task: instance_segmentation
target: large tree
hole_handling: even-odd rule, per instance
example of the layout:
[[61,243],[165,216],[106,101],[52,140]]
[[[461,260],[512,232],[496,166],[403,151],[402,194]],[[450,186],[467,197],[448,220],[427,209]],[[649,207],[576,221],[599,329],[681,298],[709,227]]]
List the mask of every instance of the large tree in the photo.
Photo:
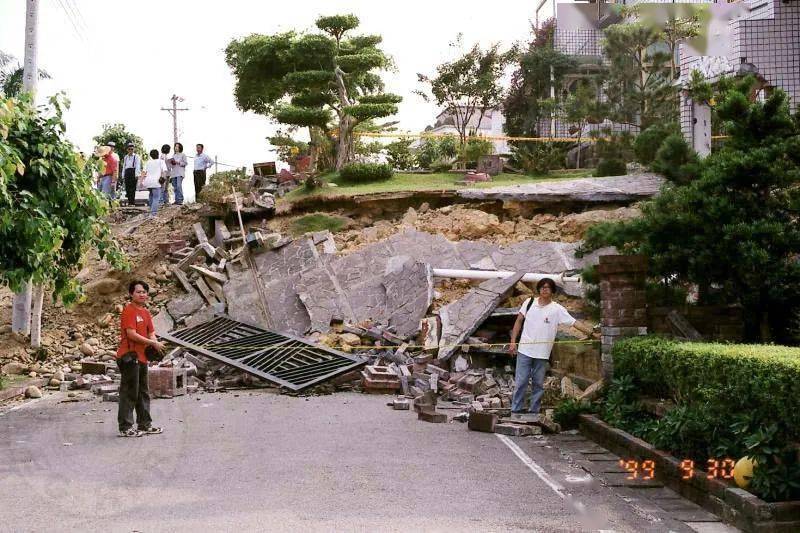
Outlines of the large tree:
[[630,252],[649,255],[654,276],[672,282],[698,284],[701,300],[740,304],[747,320],[748,338],[792,342],[789,322],[800,313],[800,181],[800,116],[791,117],[786,94],[778,89],[763,102],[750,102],[750,96],[754,80],[748,78],[720,97],[717,112],[728,136],[723,146],[699,162],[699,176],[688,184],[667,186],[657,198],[643,205],[643,218],[627,222],[601,224],[590,229],[587,235],[588,248],[611,245]]
[[[516,48],[501,52],[499,44],[493,44],[485,50],[476,44],[464,54],[452,61],[440,64],[436,69],[436,75],[417,74],[419,82],[427,86],[427,90],[416,91],[427,101],[432,101],[453,117],[455,127],[458,132],[460,143],[462,147],[466,144],[471,127],[478,129],[487,111],[501,105],[505,92],[501,82],[506,69],[516,57]],[[460,35],[452,47],[460,47],[462,39]],[[474,126],[469,125],[474,116],[478,118]]]
[[605,37],[603,41],[604,52],[609,62],[609,70],[605,87],[605,92],[611,111],[611,118],[617,122],[639,126],[642,130],[654,123],[662,121],[674,121],[677,117],[677,89],[673,84],[670,72],[671,60],[669,53],[663,50],[666,46],[663,33],[657,26],[635,22],[610,25],[605,31]]
[[[226,49],[226,61],[236,77],[235,97],[238,108],[266,115],[283,124],[308,128],[311,140],[331,133],[337,137],[336,170],[340,169],[354,158],[354,130],[361,122],[387,117],[397,112],[397,105],[401,100],[400,96],[383,93],[384,85],[378,73],[391,67],[391,59],[379,48],[383,38],[377,35],[351,35],[359,25],[359,20],[354,14],[319,17],[315,23],[320,32],[302,34],[292,31],[268,35],[256,34],[230,41]],[[331,132],[333,116],[336,115],[335,130]]]

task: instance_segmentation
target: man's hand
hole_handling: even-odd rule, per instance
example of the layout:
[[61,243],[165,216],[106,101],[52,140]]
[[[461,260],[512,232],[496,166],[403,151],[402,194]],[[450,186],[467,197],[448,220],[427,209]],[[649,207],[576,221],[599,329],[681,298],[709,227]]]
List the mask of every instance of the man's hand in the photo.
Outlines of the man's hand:
[[165,344],[156,340],[151,340],[151,346],[161,353],[164,352],[165,348]]
[[513,357],[517,355],[517,343],[515,342],[511,342],[509,346],[509,353],[511,357]]

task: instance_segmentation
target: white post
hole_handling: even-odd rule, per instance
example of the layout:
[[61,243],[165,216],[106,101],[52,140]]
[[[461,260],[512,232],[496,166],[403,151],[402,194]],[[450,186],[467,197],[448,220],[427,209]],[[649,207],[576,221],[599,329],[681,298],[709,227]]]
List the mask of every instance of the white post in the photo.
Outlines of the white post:
[[25,39],[24,70],[23,71],[23,86],[25,92],[35,93],[38,80],[37,58],[38,52],[37,25],[38,27],[38,0],[27,0]]
[[31,348],[40,348],[41,344],[41,325],[44,289],[44,285],[38,284],[33,287],[32,295],[33,307],[31,325]]
[[[35,97],[38,79],[37,59],[38,49],[37,29],[38,23],[38,0],[27,0],[26,12],[25,47],[23,77],[23,88],[25,92],[30,92]],[[32,298],[31,283],[27,282],[21,291],[14,295],[12,311],[12,331],[26,335],[30,334],[31,328],[31,304]]]

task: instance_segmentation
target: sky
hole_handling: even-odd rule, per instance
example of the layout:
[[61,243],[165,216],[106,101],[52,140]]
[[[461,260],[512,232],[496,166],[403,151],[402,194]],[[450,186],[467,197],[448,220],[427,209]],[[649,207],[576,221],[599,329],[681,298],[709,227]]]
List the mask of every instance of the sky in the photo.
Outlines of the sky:
[[[224,60],[224,49],[230,40],[254,33],[269,34],[292,29],[312,31],[315,18],[323,14],[354,13],[362,20],[359,32],[383,35],[383,49],[394,58],[395,71],[382,73],[388,91],[404,96],[396,116],[401,130],[420,131],[433,122],[438,110],[411,92],[420,88],[417,72],[432,74],[437,64],[455,57],[449,44],[462,32],[465,47],[477,42],[484,46],[498,42],[506,46],[528,39],[536,1],[410,0],[391,2],[368,0],[294,0],[290,2],[179,0],[40,0],[38,64],[53,78],[39,83],[39,101],[63,90],[72,103],[66,117],[68,138],[83,151],[90,151],[103,123],[123,122],[131,132],[143,137],[146,149],[172,142],[172,118],[162,107],[169,107],[173,93],[185,98],[180,105],[191,110],[179,113],[179,139],[193,155],[195,143],[205,143],[207,154],[218,157],[221,169],[276,159],[266,138],[279,128],[266,117],[237,110],[233,97],[234,78]],[[21,63],[24,53],[25,0],[0,0],[0,50],[16,56]],[[542,20],[553,13],[550,1],[539,13]]]

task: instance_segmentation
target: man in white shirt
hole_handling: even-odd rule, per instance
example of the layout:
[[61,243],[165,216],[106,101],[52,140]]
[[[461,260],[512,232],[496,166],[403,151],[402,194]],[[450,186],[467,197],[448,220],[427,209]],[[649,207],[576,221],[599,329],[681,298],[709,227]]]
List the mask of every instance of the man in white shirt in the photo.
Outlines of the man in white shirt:
[[195,189],[195,201],[199,201],[199,196],[202,189],[206,183],[206,173],[207,169],[213,166],[214,162],[208,155],[204,153],[204,144],[196,144],[196,154],[194,161],[194,169],[193,174]]
[[[512,357],[517,356],[515,379],[515,389],[512,400],[512,416],[524,413],[525,399],[529,381],[532,381],[532,394],[530,412],[537,419],[544,390],[544,380],[553,344],[559,325],[573,326],[587,334],[591,334],[592,328],[578,323],[567,311],[564,307],[551,300],[556,291],[556,283],[551,278],[542,278],[536,286],[539,297],[535,299],[529,298],[523,302],[512,330],[509,351]],[[522,335],[518,346],[516,342],[521,329]]]

